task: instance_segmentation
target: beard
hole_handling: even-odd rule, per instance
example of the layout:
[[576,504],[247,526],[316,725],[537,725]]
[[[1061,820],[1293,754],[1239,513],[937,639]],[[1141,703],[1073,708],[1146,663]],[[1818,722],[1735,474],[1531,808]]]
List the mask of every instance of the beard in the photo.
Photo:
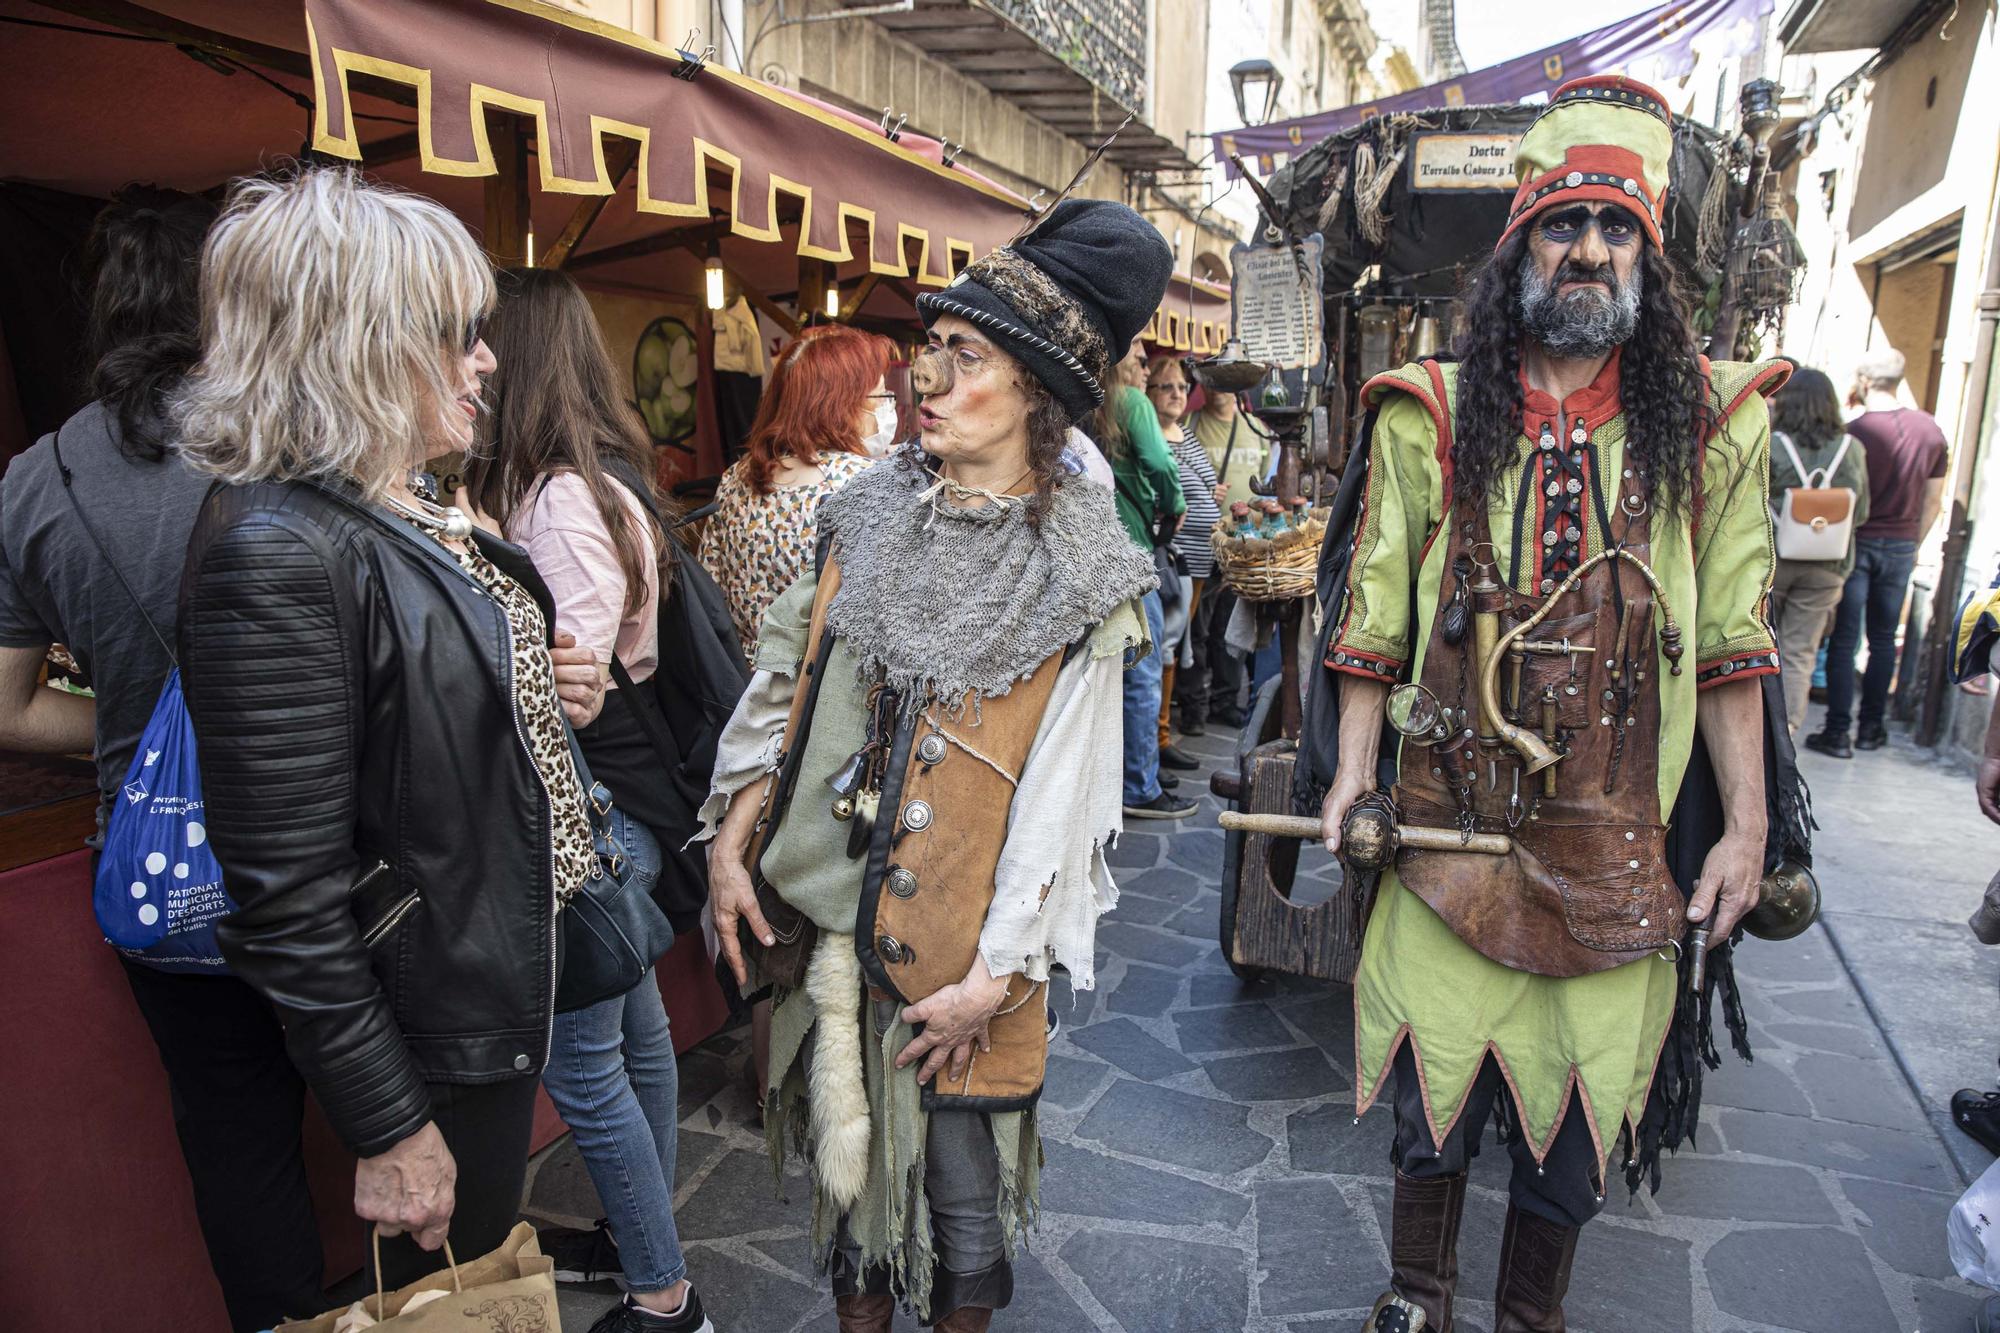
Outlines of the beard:
[[[1552,356],[1561,359],[1590,359],[1607,355],[1611,349],[1629,341],[1636,328],[1643,282],[1642,268],[1636,264],[1622,284],[1609,264],[1593,267],[1563,261],[1551,279],[1542,278],[1531,252],[1524,252],[1520,261],[1519,315],[1524,329]],[[1608,291],[1580,289],[1565,293],[1558,290],[1564,282],[1601,281]]]

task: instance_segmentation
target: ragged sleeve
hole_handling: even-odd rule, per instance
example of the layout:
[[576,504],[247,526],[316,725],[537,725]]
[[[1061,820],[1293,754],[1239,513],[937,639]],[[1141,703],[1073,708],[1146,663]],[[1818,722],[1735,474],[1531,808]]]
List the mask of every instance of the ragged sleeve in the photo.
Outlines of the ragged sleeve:
[[1125,603],[1097,628],[1085,649],[1062,667],[1011,803],[1006,839],[996,868],[994,896],[980,936],[980,952],[995,977],[1018,971],[1035,981],[1045,981],[1054,965],[1066,968],[1077,991],[1094,988],[1095,929],[1098,918],[1116,904],[1117,892],[1105,854],[1121,827],[1123,741],[1122,686],[1123,657],[1129,645],[1144,640],[1143,620],[1136,603]]
[[1325,663],[1331,669],[1376,680],[1395,681],[1403,677],[1412,655],[1414,608],[1411,591],[1436,504],[1436,478],[1427,461],[1435,449],[1435,427],[1420,400],[1400,392],[1383,404],[1374,424],[1361,511],[1355,523],[1355,548],[1349,570],[1345,605]]
[[1695,642],[1698,688],[1778,671],[1778,655],[1763,611],[1775,568],[1775,551],[1769,500],[1769,411],[1763,395],[1751,392],[1707,443],[1701,471],[1702,500],[1693,541],[1696,579]]
[[706,841],[714,836],[734,794],[778,769],[785,731],[808,640],[811,609],[817,587],[817,574],[808,572],[773,602],[762,621],[750,682],[719,738],[710,794],[697,814],[701,825],[691,841]]

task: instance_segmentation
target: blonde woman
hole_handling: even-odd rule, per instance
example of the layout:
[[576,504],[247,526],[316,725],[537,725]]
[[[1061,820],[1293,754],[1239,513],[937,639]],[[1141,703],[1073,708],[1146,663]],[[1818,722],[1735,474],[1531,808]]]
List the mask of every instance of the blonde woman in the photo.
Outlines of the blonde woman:
[[[230,967],[271,1001],[286,1029],[291,1057],[356,1158],[355,1212],[384,1232],[383,1281],[394,1287],[441,1265],[444,1240],[463,1258],[494,1249],[512,1226],[520,1200],[539,1070],[550,1042],[558,906],[591,871],[592,842],[559,704],[547,595],[523,553],[420,497],[410,483],[413,468],[471,443],[492,358],[479,334],[495,285],[478,247],[443,206],[328,170],[241,182],[206,245],[202,281],[202,356],[174,404],[184,455],[193,466],[233,484],[209,496],[196,522],[180,599],[180,662],[199,745],[209,836],[239,908],[217,932]],[[578,699],[588,699],[596,670],[585,652]]]

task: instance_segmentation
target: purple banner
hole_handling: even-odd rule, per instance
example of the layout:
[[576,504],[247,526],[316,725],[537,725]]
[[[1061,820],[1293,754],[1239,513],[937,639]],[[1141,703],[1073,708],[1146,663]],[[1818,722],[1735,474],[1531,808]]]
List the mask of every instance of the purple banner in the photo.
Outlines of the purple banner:
[[1211,136],[1216,155],[1230,176],[1236,175],[1230,156],[1239,155],[1268,175],[1280,157],[1294,154],[1373,115],[1448,107],[1515,103],[1552,93],[1562,83],[1584,75],[1619,73],[1659,86],[1688,73],[1699,55],[1734,56],[1756,49],[1760,19],[1771,11],[1775,0],[1685,0],[1656,8],[1533,53],[1450,80],[1366,103],[1265,125],[1218,132]]

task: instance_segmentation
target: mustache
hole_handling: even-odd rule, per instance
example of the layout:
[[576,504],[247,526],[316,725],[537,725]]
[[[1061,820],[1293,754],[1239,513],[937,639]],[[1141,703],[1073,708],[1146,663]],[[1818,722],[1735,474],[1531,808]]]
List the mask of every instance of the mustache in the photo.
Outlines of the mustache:
[[1614,269],[1609,263],[1592,266],[1565,260],[1556,273],[1555,286],[1570,282],[1600,282],[1610,290],[1617,291],[1620,285]]

